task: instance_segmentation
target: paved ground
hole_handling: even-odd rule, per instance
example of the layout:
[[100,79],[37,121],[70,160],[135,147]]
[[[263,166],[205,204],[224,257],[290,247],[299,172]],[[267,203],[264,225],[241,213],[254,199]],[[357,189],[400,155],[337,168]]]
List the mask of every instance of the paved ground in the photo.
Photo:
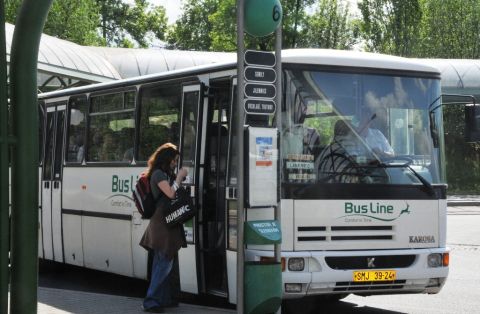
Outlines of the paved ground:
[[[141,307],[143,299],[81,292],[68,290],[63,290],[39,287],[38,292],[38,314],[130,314],[145,313]],[[211,314],[234,313],[236,311],[223,309],[206,307],[187,304],[181,304],[176,308],[169,308],[165,309],[165,313],[200,314]]]

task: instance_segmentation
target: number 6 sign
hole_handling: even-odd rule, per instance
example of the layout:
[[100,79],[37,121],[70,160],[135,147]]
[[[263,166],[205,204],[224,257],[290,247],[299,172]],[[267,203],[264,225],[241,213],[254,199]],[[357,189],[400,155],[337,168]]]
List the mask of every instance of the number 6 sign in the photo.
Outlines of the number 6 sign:
[[245,0],[244,11],[244,28],[246,32],[253,36],[260,37],[265,36],[275,31],[281,22],[283,13],[281,5],[279,0]]

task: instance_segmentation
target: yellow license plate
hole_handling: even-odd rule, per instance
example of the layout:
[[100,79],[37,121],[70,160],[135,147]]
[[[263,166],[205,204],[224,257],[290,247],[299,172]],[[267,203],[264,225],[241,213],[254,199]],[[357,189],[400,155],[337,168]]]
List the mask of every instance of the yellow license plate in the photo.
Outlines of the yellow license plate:
[[353,277],[353,281],[356,282],[382,281],[391,281],[395,280],[396,276],[396,271],[394,270],[377,270],[375,271],[354,271]]

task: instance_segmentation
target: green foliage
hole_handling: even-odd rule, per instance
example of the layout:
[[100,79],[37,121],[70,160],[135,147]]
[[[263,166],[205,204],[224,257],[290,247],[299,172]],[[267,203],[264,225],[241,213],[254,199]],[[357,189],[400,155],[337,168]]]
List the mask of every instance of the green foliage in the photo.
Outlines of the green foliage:
[[165,9],[160,6],[152,6],[145,0],[135,0],[130,3],[126,3],[121,0],[97,0],[99,12],[100,22],[98,26],[102,31],[103,43],[108,46],[127,47],[132,47],[133,43],[126,37],[130,36],[137,43],[140,48],[149,48],[149,42],[155,38],[159,40],[165,40],[164,35],[167,29],[167,20]]
[[282,48],[294,48],[298,47],[298,42],[301,36],[301,30],[304,28],[305,22],[308,18],[306,11],[307,8],[312,5],[317,1],[315,0],[283,0],[281,1],[283,12],[282,44]]
[[420,0],[364,0],[358,3],[363,19],[360,25],[362,36],[365,41],[365,48],[369,51],[383,53],[400,56],[410,57],[414,56],[416,46],[419,42],[418,35],[421,27],[422,11]]
[[480,8],[478,0],[424,0],[424,9],[423,30],[420,35],[422,42],[422,46],[418,55],[419,57],[434,58],[478,59],[480,56]]
[[211,50],[212,42],[210,34],[213,29],[213,24],[208,18],[216,12],[220,2],[220,0],[186,0],[182,6],[183,13],[179,19],[170,28],[167,35],[167,49],[192,50],[206,51]]
[[[54,2],[47,18],[44,28],[44,33],[55,37],[73,42],[82,45],[96,45],[100,43],[100,38],[96,29],[99,19],[97,13],[97,5],[96,0],[63,0]],[[14,24],[16,20],[22,0],[8,0],[5,2],[6,22]]]
[[353,49],[353,46],[358,43],[359,37],[359,20],[354,18],[349,9],[349,4],[339,0],[318,0],[318,6],[314,14],[306,19],[301,42],[299,44],[300,47],[322,48],[348,50]]

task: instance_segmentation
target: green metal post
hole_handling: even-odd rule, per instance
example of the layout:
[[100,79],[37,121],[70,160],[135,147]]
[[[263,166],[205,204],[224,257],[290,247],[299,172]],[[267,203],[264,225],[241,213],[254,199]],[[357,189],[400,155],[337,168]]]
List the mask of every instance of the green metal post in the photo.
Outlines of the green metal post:
[[37,61],[40,42],[45,20],[54,0],[23,0],[18,16],[12,42],[10,69],[11,103],[11,119],[13,135],[18,138],[18,142],[12,151],[12,188],[11,192],[12,202],[11,216],[12,224],[11,267],[11,288],[10,309],[11,313],[37,313],[38,272],[38,210],[39,206],[38,199],[39,180],[38,175],[39,150],[38,133]]
[[4,1],[0,1],[0,25],[2,25],[0,35],[0,313],[7,313],[8,309],[8,280],[9,276],[8,267],[9,239],[9,202],[8,173],[9,169],[8,160],[8,146],[7,142],[8,132],[7,124],[8,120],[7,97],[7,80],[6,55],[5,20]]

